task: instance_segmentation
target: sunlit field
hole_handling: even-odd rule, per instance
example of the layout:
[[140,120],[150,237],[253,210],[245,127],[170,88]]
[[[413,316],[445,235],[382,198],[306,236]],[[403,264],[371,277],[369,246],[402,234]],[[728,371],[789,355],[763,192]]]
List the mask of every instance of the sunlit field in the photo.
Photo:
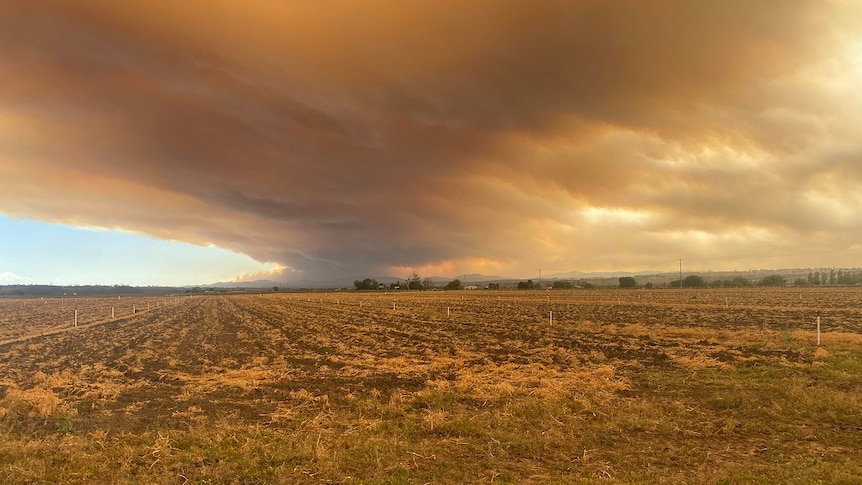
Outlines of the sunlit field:
[[0,482],[5,483],[705,483],[857,483],[862,474],[862,288],[756,289],[710,290],[588,290],[286,293],[217,296],[0,299]]

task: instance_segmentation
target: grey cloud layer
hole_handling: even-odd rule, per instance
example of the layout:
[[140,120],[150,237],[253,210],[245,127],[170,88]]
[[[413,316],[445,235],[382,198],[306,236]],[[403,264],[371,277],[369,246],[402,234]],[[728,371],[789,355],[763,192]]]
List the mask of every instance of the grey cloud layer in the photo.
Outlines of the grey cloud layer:
[[[687,249],[685,233],[706,233],[698,254],[729,257],[752,248],[787,251],[787,237],[829,232],[823,248],[848,248],[862,223],[844,209],[859,201],[860,147],[847,126],[859,121],[858,102],[846,97],[862,86],[862,71],[843,49],[856,28],[857,4],[837,2],[393,2],[251,2],[6,2],[0,21],[0,154],[14,170],[4,183],[7,210],[21,216],[123,227],[130,214],[138,215],[138,230],[164,237],[214,243],[315,276],[376,274],[390,267],[451,267],[467,272],[478,259],[515,274],[538,264],[570,268],[652,266]],[[53,166],[64,167],[84,190],[72,191],[50,181]],[[174,217],[149,211],[154,194],[186,203],[172,207]],[[598,222],[586,216],[591,208],[615,209],[622,217]],[[107,184],[128,184],[121,203],[98,188]],[[727,242],[760,227],[757,238]],[[52,187],[53,201],[30,183]],[[79,199],[89,210],[78,213],[68,210]]]

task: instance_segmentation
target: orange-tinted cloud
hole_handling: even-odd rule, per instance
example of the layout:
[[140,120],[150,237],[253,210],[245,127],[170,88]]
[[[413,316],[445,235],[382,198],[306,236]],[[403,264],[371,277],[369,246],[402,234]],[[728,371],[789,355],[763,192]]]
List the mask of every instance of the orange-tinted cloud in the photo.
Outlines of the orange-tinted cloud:
[[[635,269],[671,266],[677,257],[715,258],[712,267],[746,264],[739,256],[838,251],[852,247],[862,226],[858,208],[862,172],[858,136],[862,59],[858,5],[840,1],[727,2],[639,1],[512,2],[290,1],[81,2],[12,0],[4,3],[0,24],[0,211],[16,216],[135,230],[160,237],[227,247],[308,277],[377,275],[391,268],[449,268],[456,273],[491,267],[508,274],[533,274],[534,269]],[[832,256],[824,263],[787,259],[767,264],[848,264]]]

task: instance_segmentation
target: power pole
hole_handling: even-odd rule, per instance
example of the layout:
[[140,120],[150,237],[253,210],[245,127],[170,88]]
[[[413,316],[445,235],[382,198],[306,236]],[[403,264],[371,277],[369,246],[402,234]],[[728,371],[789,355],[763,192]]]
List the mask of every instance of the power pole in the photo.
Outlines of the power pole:
[[678,259],[679,263],[679,271],[680,289],[684,288],[683,287],[682,270],[682,265],[683,259],[679,258],[681,259]]

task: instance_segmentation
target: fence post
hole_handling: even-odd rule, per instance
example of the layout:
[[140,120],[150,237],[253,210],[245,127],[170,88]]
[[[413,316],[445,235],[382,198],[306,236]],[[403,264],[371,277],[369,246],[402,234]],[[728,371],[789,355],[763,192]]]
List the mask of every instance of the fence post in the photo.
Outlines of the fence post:
[[821,343],[821,319],[819,315],[817,317],[817,345],[819,346]]

